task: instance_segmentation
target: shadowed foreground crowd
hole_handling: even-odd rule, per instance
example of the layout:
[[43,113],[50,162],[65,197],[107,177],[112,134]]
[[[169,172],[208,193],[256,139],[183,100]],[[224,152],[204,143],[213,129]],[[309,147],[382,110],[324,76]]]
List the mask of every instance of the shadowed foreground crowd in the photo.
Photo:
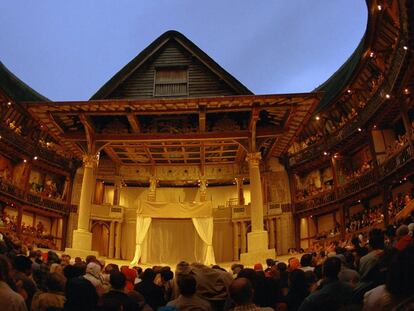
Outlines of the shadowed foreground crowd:
[[246,268],[239,264],[234,264],[229,272],[218,266],[207,267],[201,264],[178,263],[174,274],[168,266],[156,266],[143,271],[138,267],[131,268],[108,263],[91,256],[84,261],[77,257],[73,265],[68,255],[59,256],[53,252],[30,251],[29,255],[22,253],[22,248],[4,236],[0,242],[0,311],[17,311],[92,310],[113,311],[146,310],[274,310],[279,311],[306,310],[390,310],[401,311],[414,310],[414,248],[411,230],[414,226],[411,218],[406,221],[407,225],[400,226],[395,236],[377,229],[370,230],[368,245],[355,238],[352,247],[344,248],[338,247],[328,253],[324,251],[303,254],[300,258],[292,257],[287,264],[269,259],[265,268],[259,263],[252,268]]

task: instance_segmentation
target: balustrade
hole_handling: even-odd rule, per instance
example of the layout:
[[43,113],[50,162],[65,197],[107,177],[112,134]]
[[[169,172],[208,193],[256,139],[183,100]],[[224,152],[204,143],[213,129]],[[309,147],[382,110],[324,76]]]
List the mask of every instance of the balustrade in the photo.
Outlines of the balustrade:
[[34,205],[42,208],[46,208],[52,210],[66,213],[70,211],[70,206],[66,203],[62,201],[54,199],[44,197],[38,194],[32,193],[26,193],[21,189],[16,186],[6,182],[0,178],[0,193],[2,193],[17,199],[29,205]]

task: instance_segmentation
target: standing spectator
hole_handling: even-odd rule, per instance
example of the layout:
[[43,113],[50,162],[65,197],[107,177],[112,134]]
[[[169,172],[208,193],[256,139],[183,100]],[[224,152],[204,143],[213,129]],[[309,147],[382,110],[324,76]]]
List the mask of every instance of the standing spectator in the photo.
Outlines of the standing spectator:
[[303,302],[299,309],[301,311],[322,310],[326,311],[333,310],[337,310],[351,303],[352,295],[352,288],[347,284],[339,281],[338,276],[341,266],[341,262],[339,258],[333,257],[329,257],[325,262],[323,266],[323,279],[319,289],[308,296]]
[[253,302],[253,287],[251,283],[248,279],[244,278],[238,278],[232,282],[229,288],[229,295],[235,304],[235,308],[232,310],[236,311],[249,310],[254,310],[271,311],[274,309],[266,307],[264,308],[257,307]]
[[137,306],[133,300],[125,293],[126,279],[125,275],[121,272],[113,270],[110,274],[110,280],[111,290],[107,293],[103,295],[100,302],[101,310],[104,311],[120,310],[127,311],[132,311],[137,310]]
[[144,296],[145,300],[148,304],[150,306],[155,310],[156,310],[161,306],[165,305],[164,295],[163,291],[161,287],[154,284],[154,280],[156,276],[156,274],[153,269],[147,268],[144,272],[142,276],[142,281],[134,286],[134,290],[140,293]]
[[0,255],[0,310],[5,311],[27,311],[27,308],[24,299],[18,294],[11,289],[7,282],[10,280],[9,273],[9,264],[8,260],[4,255]]
[[17,287],[18,292],[24,297],[28,309],[30,309],[32,299],[34,295],[38,289],[31,277],[32,265],[32,261],[28,257],[21,255],[14,257],[13,263],[14,271],[13,277]]
[[42,293],[38,292],[33,298],[31,308],[32,311],[46,311],[50,308],[56,308],[63,309],[65,301],[64,290],[66,282],[66,278],[61,273],[55,272],[56,273],[51,273],[47,276],[46,281],[47,292]]
[[177,284],[180,292],[180,294],[178,298],[169,302],[167,306],[173,306],[182,311],[198,310],[201,311],[211,311],[212,309],[209,303],[205,300],[201,298],[196,295],[196,284],[197,286],[196,280],[193,275],[189,274],[185,274],[180,276],[177,280]]

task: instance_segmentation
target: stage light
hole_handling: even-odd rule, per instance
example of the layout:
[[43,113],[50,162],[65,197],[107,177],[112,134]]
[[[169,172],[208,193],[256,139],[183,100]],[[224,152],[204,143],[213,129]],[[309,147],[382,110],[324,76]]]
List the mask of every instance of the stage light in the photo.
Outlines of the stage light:
[[380,12],[382,10],[382,6],[380,5],[377,6],[377,7]]
[[375,53],[373,52],[372,53],[371,51],[370,56],[372,59],[375,55]]
[[404,94],[409,94],[409,89],[407,88],[404,89]]
[[358,128],[358,131],[361,132],[363,130],[360,128]]
[[321,119],[319,118],[321,117],[317,116],[315,118],[317,121]]
[[328,155],[328,152],[324,151],[323,153],[325,156]]
[[36,160],[39,158],[36,156],[35,155],[33,159]]
[[403,46],[404,51],[405,50],[408,50],[408,47],[407,46]]
[[388,100],[391,96],[390,94],[386,94],[385,96]]
[[28,161],[25,159],[22,161],[25,163]]
[[348,89],[347,92],[349,94],[352,92],[351,89]]

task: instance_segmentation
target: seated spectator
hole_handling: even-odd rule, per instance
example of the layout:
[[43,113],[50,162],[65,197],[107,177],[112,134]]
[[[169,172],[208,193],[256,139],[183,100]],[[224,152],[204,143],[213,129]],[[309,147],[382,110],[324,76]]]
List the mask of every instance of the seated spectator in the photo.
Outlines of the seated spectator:
[[251,283],[248,279],[244,278],[238,278],[232,282],[229,288],[229,295],[235,304],[234,311],[245,310],[254,310],[273,311],[273,309],[268,307],[263,308],[257,307],[253,302],[253,287]]
[[196,280],[193,275],[189,274],[185,274],[187,275],[182,275],[177,279],[177,283],[180,293],[179,297],[169,302],[166,306],[173,306],[181,311],[200,310],[210,311],[212,309],[209,303],[205,300],[201,298],[196,295],[196,287],[197,285]]
[[31,306],[31,311],[46,311],[50,308],[56,308],[63,309],[65,301],[64,290],[66,282],[66,278],[60,273],[49,273],[46,279],[46,284],[47,292],[40,292],[36,294],[33,298]]
[[24,299],[9,286],[10,279],[9,274],[10,274],[9,267],[9,261],[4,255],[0,255],[0,310],[5,311],[27,311],[27,308]]
[[339,258],[331,257],[324,262],[323,269],[323,279],[320,288],[311,294],[304,300],[299,309],[300,311],[315,310],[337,310],[347,305],[350,305],[352,297],[352,288],[347,284],[339,281],[338,276],[341,266],[341,262]]
[[121,310],[126,311],[130,311],[137,310],[138,306],[133,299],[128,296],[125,291],[126,283],[126,279],[125,275],[121,272],[113,270],[110,274],[110,280],[111,290],[103,295],[99,302],[100,310],[104,311]]

